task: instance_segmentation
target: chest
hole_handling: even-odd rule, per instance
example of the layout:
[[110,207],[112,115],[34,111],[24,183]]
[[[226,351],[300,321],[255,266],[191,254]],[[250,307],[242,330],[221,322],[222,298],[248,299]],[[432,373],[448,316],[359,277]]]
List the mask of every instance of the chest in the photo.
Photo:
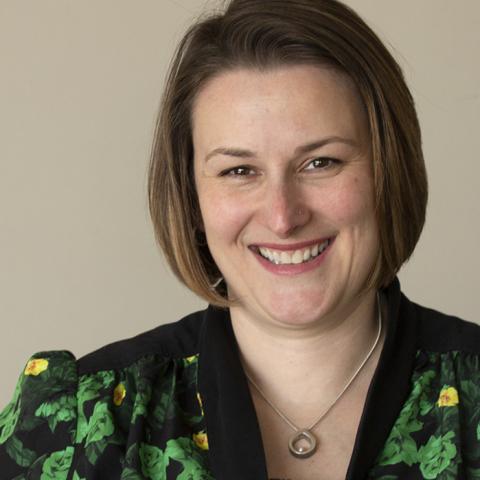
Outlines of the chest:
[[267,468],[269,480],[345,480],[351,455],[351,448],[347,445],[340,447],[332,448],[332,444],[321,446],[313,458],[302,460],[298,460],[293,457],[290,459],[286,453],[283,457],[270,454],[267,458]]
[[294,431],[259,398],[254,399],[263,443],[269,480],[345,480],[364,406],[367,388],[351,396],[343,398],[341,402],[334,406],[312,431],[317,440],[317,450],[310,458],[298,459],[291,454],[288,448],[288,442]]
[[317,440],[317,450],[311,457],[304,459],[299,459],[290,454],[288,447],[288,439],[292,431],[284,432],[274,428],[262,427],[262,435],[269,479],[296,480],[345,480],[353,449],[356,431],[354,425],[342,424],[333,430],[319,427],[313,430]]

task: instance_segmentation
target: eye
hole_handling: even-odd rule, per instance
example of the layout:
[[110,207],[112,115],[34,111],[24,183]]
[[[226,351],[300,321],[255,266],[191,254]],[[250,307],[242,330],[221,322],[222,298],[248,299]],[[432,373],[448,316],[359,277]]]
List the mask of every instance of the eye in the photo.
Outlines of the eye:
[[220,176],[241,177],[243,177],[251,175],[253,171],[250,167],[246,166],[238,166],[233,168],[225,170],[220,173]]
[[307,170],[325,170],[330,169],[337,165],[341,163],[340,160],[328,157],[319,157],[310,161],[306,167],[304,168]]

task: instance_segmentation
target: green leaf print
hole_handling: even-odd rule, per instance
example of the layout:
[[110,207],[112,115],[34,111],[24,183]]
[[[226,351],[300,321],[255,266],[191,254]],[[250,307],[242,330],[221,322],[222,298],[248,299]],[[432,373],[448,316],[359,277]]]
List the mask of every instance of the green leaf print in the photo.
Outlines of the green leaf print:
[[37,459],[37,454],[33,451],[29,449],[24,447],[22,441],[13,436],[7,441],[5,445],[8,455],[20,466],[24,467],[28,467]]
[[467,466],[466,470],[467,478],[470,480],[480,480],[480,468],[468,468]]
[[122,471],[122,476],[121,474],[120,480],[144,480],[145,477],[144,477],[138,473],[138,472],[131,468],[127,468]]
[[419,403],[419,407],[420,415],[424,416],[428,414],[434,407],[434,405],[429,399],[421,398]]
[[183,470],[176,480],[213,480],[213,478],[208,471],[205,464],[205,455],[194,443],[192,439],[184,437],[180,437],[180,438],[168,440],[165,455],[181,463],[183,467]]
[[102,440],[92,443],[85,448],[85,454],[88,460],[92,465],[96,464],[99,458],[103,453],[106,448],[109,444],[109,443],[106,439],[102,439]]
[[[171,380],[166,370],[169,366],[168,362],[160,363],[152,356],[148,356],[141,360],[135,368],[129,371],[130,381],[126,381],[136,388],[132,388],[133,406],[133,411],[131,416],[130,423],[134,424],[140,416],[147,417],[150,408],[154,405],[158,407],[161,403],[158,398],[152,398],[152,386],[153,378],[157,378],[161,379],[161,384],[154,390],[163,392],[172,390]],[[163,423],[157,426],[155,416],[149,416],[149,422],[153,417],[155,428],[163,428]]]
[[78,474],[77,472],[74,472],[72,479],[73,480],[86,480],[85,478],[81,478]]
[[12,399],[6,406],[2,412],[0,412],[0,445],[5,443],[9,437],[13,434],[19,418],[20,414],[20,409],[21,403],[20,399],[21,387],[21,379],[19,379],[16,385],[15,391]]
[[414,432],[420,431],[423,427],[423,423],[418,419],[419,413],[419,408],[416,403],[412,402],[413,403],[406,403],[403,408],[398,419],[397,420],[396,425],[399,431],[401,431],[404,435],[408,435]]
[[109,410],[107,403],[103,402],[98,402],[95,406],[94,411],[88,422],[88,431],[86,441],[86,446],[99,441],[106,437],[111,435],[114,431],[114,426],[112,414]]
[[[461,400],[463,405],[473,410],[477,403],[480,398],[480,388],[472,380],[469,379],[465,380],[461,380],[460,382]],[[478,409],[475,413],[478,415]]]
[[383,450],[379,456],[377,461],[379,465],[393,465],[403,462],[410,466],[418,462],[418,451],[417,446],[411,434],[422,430],[424,423],[418,418],[429,412],[433,409],[434,405],[430,398],[429,394],[432,390],[431,383],[435,376],[434,370],[427,370],[417,378],[413,380],[412,390],[410,395],[404,405],[385,445]]
[[418,461],[417,458],[418,453],[416,444],[411,435],[411,433],[421,430],[423,423],[418,420],[419,409],[417,404],[412,401],[405,404],[396,423],[393,428],[382,452],[379,458],[379,464],[384,465],[391,465],[403,462],[410,466]]
[[159,430],[163,429],[166,420],[170,419],[175,417],[176,402],[172,395],[170,387],[167,391],[164,391],[164,383],[159,389],[160,391],[160,395],[153,396],[151,403],[155,406],[153,410],[153,415],[150,415],[149,420],[148,418],[149,423],[153,429]]
[[[467,456],[476,465],[480,465],[476,462],[480,461],[480,450],[478,442],[480,441],[480,382],[478,386],[472,379],[461,380],[460,385],[459,393],[461,396],[461,401],[464,411],[468,413],[468,420],[469,428],[466,429],[467,439],[462,446],[462,455]],[[473,377],[473,376],[468,369],[464,374]]]
[[141,386],[142,390],[136,392],[134,403],[131,422],[133,424],[139,416],[147,416],[147,408],[151,398],[151,384],[146,384]]
[[95,405],[93,413],[86,424],[82,425],[82,434],[78,437],[85,438],[85,454],[91,464],[94,465],[110,443],[119,444],[121,439],[112,436],[115,432],[115,428],[112,414],[107,403],[99,400]]
[[68,447],[64,450],[55,452],[50,455],[45,461],[43,465],[42,474],[39,480],[66,480],[70,466],[72,461],[74,449],[73,447]]
[[450,431],[442,436],[431,436],[427,443],[420,448],[418,454],[420,465],[420,471],[425,479],[434,479],[449,466],[453,458],[455,458],[457,451],[456,446],[450,441],[455,435],[453,431]]
[[81,376],[79,382],[79,387],[77,395],[78,401],[78,413],[77,432],[75,440],[76,443],[81,443],[86,436],[90,428],[85,414],[84,407],[85,403],[99,397],[101,394],[103,389],[107,389],[113,385],[115,379],[113,371],[102,371],[94,374]]
[[163,425],[172,400],[171,395],[166,393],[162,393],[160,401],[156,406],[154,410],[154,415],[155,419],[159,422],[159,425]]
[[139,455],[141,462],[143,475],[153,480],[166,477],[165,476],[166,469],[169,463],[169,459],[160,448],[143,443],[141,443],[139,450]]
[[50,429],[53,433],[56,427],[59,422],[67,422],[74,419],[76,416],[76,407],[77,403],[75,397],[64,395],[57,400],[43,403],[39,406],[35,412],[35,416],[47,418]]
[[[435,376],[435,372],[432,370],[428,370],[414,380],[411,394],[408,403],[410,410],[412,421],[417,422],[418,413],[423,416],[427,415],[432,410],[435,405],[431,400],[430,392],[432,391],[431,383]],[[418,431],[423,427],[423,423],[418,420],[419,427],[413,430],[409,429],[410,432]]]
[[137,443],[133,443],[128,449],[125,455],[124,459],[120,460],[122,461],[122,466],[124,467],[129,466],[133,466],[135,465],[135,461],[138,456],[139,445]]
[[394,426],[387,442],[378,460],[379,465],[391,465],[403,462],[410,466],[418,461],[418,456],[417,447],[414,440],[412,438],[409,433],[395,426]]
[[128,449],[124,458],[120,460],[122,467],[122,474],[120,480],[145,480],[145,477],[140,474],[137,469],[137,458],[139,458],[139,444],[133,443]]

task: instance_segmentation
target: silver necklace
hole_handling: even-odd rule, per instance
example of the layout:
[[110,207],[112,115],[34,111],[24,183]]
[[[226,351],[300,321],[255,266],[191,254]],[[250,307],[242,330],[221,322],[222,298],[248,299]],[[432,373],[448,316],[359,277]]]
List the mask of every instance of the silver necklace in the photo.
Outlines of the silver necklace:
[[[322,414],[319,418],[312,423],[310,427],[302,429],[297,426],[269,400],[260,388],[246,372],[245,373],[248,380],[255,388],[265,401],[277,414],[285,422],[294,430],[294,434],[291,435],[288,446],[290,452],[294,457],[302,459],[307,458],[314,454],[317,448],[317,437],[311,432],[336,403],[352,383],[364,366],[374,351],[379,341],[382,330],[382,320],[379,296],[377,292],[378,324],[378,331],[376,339],[373,345],[367,355],[348,382],[330,405]],[[299,444],[302,439],[308,446],[300,446]]]

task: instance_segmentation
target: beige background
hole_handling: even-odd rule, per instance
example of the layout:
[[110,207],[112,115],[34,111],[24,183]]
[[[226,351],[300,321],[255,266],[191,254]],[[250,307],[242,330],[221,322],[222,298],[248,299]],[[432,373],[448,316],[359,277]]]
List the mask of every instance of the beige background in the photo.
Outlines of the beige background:
[[[0,138],[0,268],[1,368],[0,406],[9,400],[17,377],[29,356],[40,350],[67,349],[80,356],[109,342],[138,333],[205,306],[169,275],[155,246],[146,203],[146,170],[155,117],[165,71],[176,41],[204,4],[204,0],[23,0],[0,0]],[[480,120],[480,1],[472,0],[348,0],[390,46],[404,69],[418,106],[424,135],[424,147],[431,188],[427,225],[413,259],[400,275],[404,291],[414,300],[477,322],[480,299],[478,291],[479,254]]]

